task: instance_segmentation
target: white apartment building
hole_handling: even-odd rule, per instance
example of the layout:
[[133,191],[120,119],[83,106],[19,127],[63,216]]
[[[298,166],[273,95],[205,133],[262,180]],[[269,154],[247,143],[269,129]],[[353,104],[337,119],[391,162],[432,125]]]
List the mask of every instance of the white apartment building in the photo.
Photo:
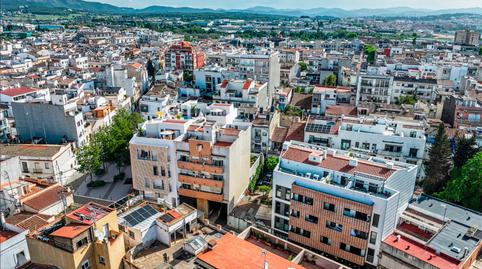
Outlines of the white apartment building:
[[276,234],[287,237],[291,240],[316,251],[340,258],[349,266],[362,266],[366,264],[377,266],[379,258],[378,254],[382,240],[393,232],[396,227],[399,214],[407,207],[415,186],[417,167],[413,165],[376,158],[365,159],[352,157],[348,152],[292,141],[284,143],[279,165],[274,169],[273,184],[273,199],[272,226]]
[[233,104],[239,111],[241,118],[245,118],[253,120],[258,112],[262,113],[269,108],[269,98],[268,83],[259,83],[250,79],[245,80],[225,80],[217,86],[218,90],[213,96],[213,101],[220,103]]
[[363,102],[384,103],[389,104],[391,103],[392,93],[392,89],[393,77],[381,75],[376,75],[361,74],[357,75],[356,90],[356,105]]
[[[426,139],[423,123],[416,121],[408,121],[394,120],[383,118],[366,118],[344,117],[340,119],[318,119],[314,117],[309,119],[305,128],[305,136],[304,141],[308,143],[330,147],[343,150],[348,150],[373,156],[378,156],[390,160],[405,162],[422,166],[425,154]],[[419,175],[422,176],[422,168]]]
[[1,267],[4,269],[13,269],[20,268],[27,263],[30,259],[29,249],[27,244],[26,237],[28,230],[24,230],[16,226],[6,223],[2,212],[1,214],[0,233],[0,253]]
[[210,206],[214,204],[224,210],[230,211],[242,196],[249,182],[250,152],[250,141],[251,131],[249,125],[244,127],[229,124],[232,106],[219,104],[210,106],[210,111],[206,117],[189,120],[159,119],[152,119],[144,123],[141,134],[134,135],[130,142],[131,159],[133,176],[133,187],[141,192],[145,197],[155,199],[168,205],[174,207],[179,204],[179,198],[186,198],[186,200],[196,201],[197,208],[208,214]]
[[418,100],[429,102],[435,102],[437,95],[437,90],[438,86],[437,84],[437,80],[433,79],[419,79],[407,77],[394,77],[392,89],[393,94],[390,102],[394,102],[402,96],[414,96]]

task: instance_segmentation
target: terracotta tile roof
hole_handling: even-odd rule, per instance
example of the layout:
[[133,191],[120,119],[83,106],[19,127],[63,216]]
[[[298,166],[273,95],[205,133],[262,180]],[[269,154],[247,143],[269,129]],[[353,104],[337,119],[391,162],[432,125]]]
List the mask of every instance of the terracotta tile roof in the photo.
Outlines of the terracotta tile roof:
[[307,109],[311,109],[312,101],[312,94],[308,94],[294,93],[292,99],[290,103],[291,105],[299,107],[299,108],[307,110]]
[[341,156],[334,156],[328,155],[322,160],[320,164],[314,163],[309,160],[309,155],[314,151],[307,149],[301,148],[294,146],[290,146],[287,150],[282,153],[283,158],[297,162],[304,163],[317,166],[331,170],[337,171],[350,174],[355,174],[353,173],[358,172],[383,178],[384,179],[388,179],[392,175],[395,170],[387,168],[383,166],[366,162],[362,160],[358,160],[357,166],[349,166],[349,159]]
[[240,132],[240,130],[232,128],[223,128],[222,131],[223,129],[223,133],[224,135],[233,136],[238,136]]
[[232,142],[218,141],[213,145],[221,147],[228,147],[232,145]]
[[352,116],[356,116],[357,114],[357,108],[354,106],[336,105],[334,106],[327,106],[326,111],[326,115],[341,116],[339,115]]
[[254,269],[263,268],[265,258],[269,268],[276,268],[283,269],[290,268],[297,269],[303,267],[271,252],[266,251],[266,258],[263,254],[263,249],[249,242],[235,236],[227,232],[222,238],[218,240],[215,248],[198,256],[198,259],[214,268],[221,269]]
[[35,92],[39,90],[29,87],[23,86],[21,87],[15,88],[11,88],[1,91],[0,90],[0,94],[3,94],[12,97],[20,95]]
[[[28,199],[22,201],[24,205],[25,205],[31,208],[39,211],[57,203],[61,201],[61,196],[63,189],[63,187],[57,185],[57,186],[50,187],[39,192],[33,196],[31,197],[26,198]],[[66,195],[68,194],[67,192]]]
[[441,269],[454,269],[458,268],[459,262],[449,257],[442,254],[437,255],[436,251],[416,242],[402,236],[397,240],[396,234],[391,234],[382,242],[400,251],[409,255],[417,258],[422,261],[435,267]]
[[13,237],[18,234],[17,232],[8,230],[0,230],[0,243],[2,243]]
[[288,128],[284,127],[276,127],[272,135],[271,139],[273,142],[282,143],[284,142],[288,131]]
[[53,218],[53,217],[41,214],[35,214],[27,212],[21,212],[21,213],[13,215],[6,219],[7,224],[8,223],[27,230],[34,231],[38,230],[50,224],[49,219],[49,218]]
[[83,232],[87,230],[90,226],[91,225],[66,225],[57,230],[49,235],[57,237],[70,238],[70,239],[74,238]]
[[138,63],[134,63],[130,64],[130,66],[136,69],[138,69],[142,67],[142,64]]
[[22,144],[0,144],[0,151],[3,155],[16,156],[40,157],[46,157],[50,158],[57,154],[63,147],[60,145],[44,145]]
[[187,122],[186,120],[171,119],[167,119],[162,122],[166,123],[170,123],[183,124]]
[[287,132],[287,134],[285,138],[285,141],[289,141],[294,140],[302,142],[304,142],[304,131],[306,123],[307,122],[295,122],[291,124]]

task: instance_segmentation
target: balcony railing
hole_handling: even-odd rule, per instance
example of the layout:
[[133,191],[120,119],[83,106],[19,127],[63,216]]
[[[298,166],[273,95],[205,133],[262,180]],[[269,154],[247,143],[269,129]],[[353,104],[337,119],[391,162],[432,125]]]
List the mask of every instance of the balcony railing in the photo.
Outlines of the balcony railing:
[[191,189],[179,188],[178,191],[179,195],[188,197],[195,198],[203,199],[216,202],[222,202],[224,198],[224,194],[218,194],[212,193],[196,190]]
[[224,183],[222,180],[218,180],[205,178],[198,177],[189,175],[179,174],[178,179],[181,183],[202,185],[212,187],[219,188],[223,188]]
[[178,161],[178,165],[179,169],[184,169],[194,171],[204,172],[216,174],[223,174],[225,169],[221,166],[217,166],[210,164],[197,163],[188,161]]

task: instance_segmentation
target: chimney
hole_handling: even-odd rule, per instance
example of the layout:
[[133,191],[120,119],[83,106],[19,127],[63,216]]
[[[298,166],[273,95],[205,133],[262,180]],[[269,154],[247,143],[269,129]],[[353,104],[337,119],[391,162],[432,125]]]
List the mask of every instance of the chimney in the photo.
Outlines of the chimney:
[[335,149],[329,148],[327,151],[327,155],[330,156],[334,156],[336,154],[336,150]]
[[396,242],[400,241],[401,237],[401,235],[397,235],[396,238]]
[[393,169],[394,165],[394,163],[392,162],[387,162],[386,164],[386,168],[389,169]]
[[358,160],[355,158],[350,158],[349,162],[349,166],[356,167],[358,163]]

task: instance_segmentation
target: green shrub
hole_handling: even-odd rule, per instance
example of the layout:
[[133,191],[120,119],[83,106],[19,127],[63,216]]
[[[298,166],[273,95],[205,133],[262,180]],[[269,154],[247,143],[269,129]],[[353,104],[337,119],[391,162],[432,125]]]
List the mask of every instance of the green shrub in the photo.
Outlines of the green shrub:
[[106,185],[106,182],[102,180],[96,180],[92,181],[91,180],[88,184],[87,182],[87,187],[92,188],[102,187]]

